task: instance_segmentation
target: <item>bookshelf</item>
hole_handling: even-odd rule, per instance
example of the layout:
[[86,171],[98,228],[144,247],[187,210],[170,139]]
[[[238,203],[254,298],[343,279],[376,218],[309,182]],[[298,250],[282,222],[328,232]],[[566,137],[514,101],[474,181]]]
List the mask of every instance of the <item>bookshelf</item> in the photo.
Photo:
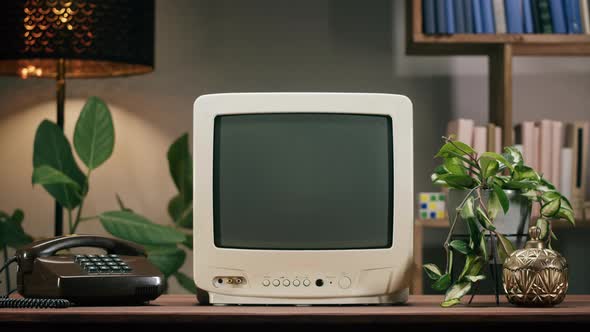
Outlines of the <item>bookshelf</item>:
[[406,15],[407,19],[406,36],[406,54],[411,55],[482,55],[488,56],[489,78],[489,121],[501,127],[503,132],[502,142],[504,146],[513,144],[512,130],[513,126],[512,115],[512,60],[514,56],[590,56],[590,35],[546,34],[464,34],[442,35],[427,35],[422,32],[422,0],[406,0]]

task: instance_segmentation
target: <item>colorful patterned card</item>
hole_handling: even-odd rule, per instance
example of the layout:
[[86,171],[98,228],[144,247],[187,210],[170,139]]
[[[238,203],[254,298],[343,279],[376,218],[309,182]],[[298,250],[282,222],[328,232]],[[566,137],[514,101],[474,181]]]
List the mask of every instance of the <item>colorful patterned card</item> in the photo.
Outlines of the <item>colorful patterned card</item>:
[[419,193],[419,219],[441,219],[445,218],[446,214],[445,204],[446,196],[444,193],[437,192],[427,193]]

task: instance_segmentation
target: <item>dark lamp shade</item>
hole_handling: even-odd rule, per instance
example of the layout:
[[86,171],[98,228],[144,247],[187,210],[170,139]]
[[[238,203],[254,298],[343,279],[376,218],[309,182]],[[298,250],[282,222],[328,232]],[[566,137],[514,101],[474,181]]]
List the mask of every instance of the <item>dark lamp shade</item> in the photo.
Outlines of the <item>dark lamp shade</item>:
[[140,74],[154,71],[154,0],[9,0],[0,2],[0,75],[17,75],[23,77],[56,77],[58,59],[65,59],[66,78],[108,77]]

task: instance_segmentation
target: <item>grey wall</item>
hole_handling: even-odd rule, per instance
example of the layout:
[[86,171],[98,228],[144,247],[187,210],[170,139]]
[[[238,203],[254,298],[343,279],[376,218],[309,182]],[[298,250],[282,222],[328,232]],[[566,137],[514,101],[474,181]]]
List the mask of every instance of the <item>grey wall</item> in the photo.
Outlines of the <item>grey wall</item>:
[[[90,215],[116,208],[114,193],[119,193],[130,207],[158,222],[169,223],[165,210],[168,199],[175,193],[168,174],[165,158],[167,146],[183,132],[192,132],[192,103],[200,94],[220,92],[285,91],[381,92],[405,94],[414,102],[415,150],[415,192],[434,190],[429,181],[429,173],[436,164],[432,157],[437,149],[447,121],[456,116],[471,117],[483,123],[487,118],[487,77],[486,60],[482,57],[406,57],[404,49],[404,1],[302,0],[197,1],[183,0],[157,0],[156,72],[143,76],[97,80],[69,80],[67,89],[66,134],[71,137],[75,120],[86,97],[97,94],[109,103],[115,120],[117,143],[112,159],[94,173],[85,214]],[[4,210],[23,208],[26,214],[25,227],[34,236],[49,236],[52,232],[52,201],[41,188],[32,188],[30,183],[33,135],[41,119],[54,117],[54,83],[49,80],[23,80],[13,77],[0,77],[0,208]],[[518,58],[515,63],[514,100],[515,121],[545,117],[566,120],[581,119],[590,120],[590,58]],[[590,231],[577,230],[560,238],[569,244],[563,249],[572,264],[572,290],[589,293],[590,287],[584,279],[588,272],[582,259]],[[443,235],[433,231],[427,234],[427,259],[442,259],[440,245]],[[80,233],[105,233],[97,222],[87,222],[79,229]],[[184,271],[191,273],[190,255]],[[180,288],[173,282],[171,292],[180,292]]]

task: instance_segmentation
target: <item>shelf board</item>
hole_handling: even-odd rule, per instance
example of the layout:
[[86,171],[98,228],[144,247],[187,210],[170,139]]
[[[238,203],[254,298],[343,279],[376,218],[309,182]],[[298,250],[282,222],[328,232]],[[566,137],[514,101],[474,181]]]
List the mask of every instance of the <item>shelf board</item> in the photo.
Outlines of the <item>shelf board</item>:
[[407,53],[415,55],[487,55],[505,45],[512,45],[512,55],[523,56],[585,56],[590,55],[590,35],[566,35],[534,34],[466,34],[444,35],[426,35],[417,32],[407,43]]
[[[449,228],[450,226],[448,219],[415,219],[415,226],[419,227],[428,228]],[[552,221],[552,228],[562,229],[575,228],[568,223],[568,222],[561,220],[557,221]],[[590,228],[590,221],[581,219],[576,219],[576,228]]]

